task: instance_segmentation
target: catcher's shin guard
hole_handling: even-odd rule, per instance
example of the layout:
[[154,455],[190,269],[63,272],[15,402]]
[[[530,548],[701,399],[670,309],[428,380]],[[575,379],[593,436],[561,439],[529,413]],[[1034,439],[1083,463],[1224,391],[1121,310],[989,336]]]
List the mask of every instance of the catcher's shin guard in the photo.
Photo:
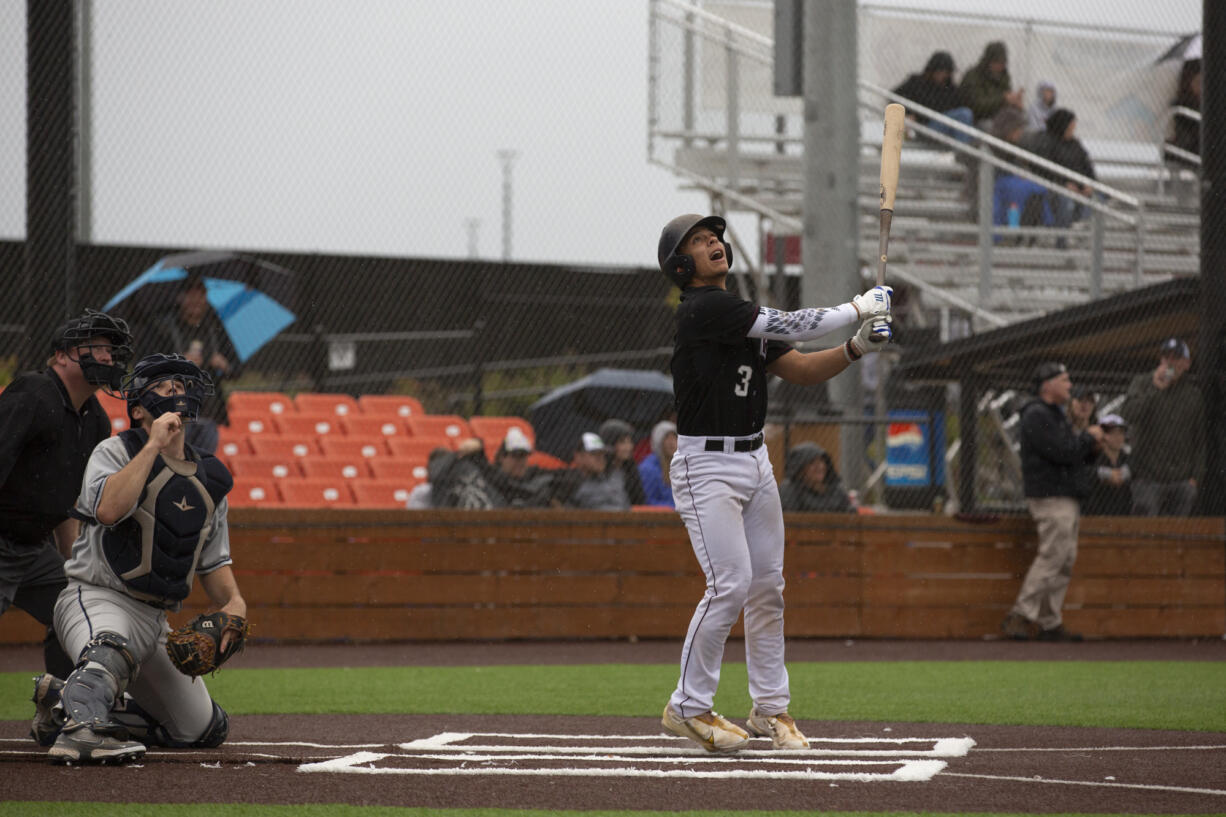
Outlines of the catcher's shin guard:
[[99,734],[121,731],[122,726],[111,718],[111,710],[118,696],[122,694],[138,664],[127,647],[127,640],[115,633],[103,632],[91,639],[83,650],[76,668],[69,676],[54,709],[65,718],[64,731],[69,732],[86,725]]

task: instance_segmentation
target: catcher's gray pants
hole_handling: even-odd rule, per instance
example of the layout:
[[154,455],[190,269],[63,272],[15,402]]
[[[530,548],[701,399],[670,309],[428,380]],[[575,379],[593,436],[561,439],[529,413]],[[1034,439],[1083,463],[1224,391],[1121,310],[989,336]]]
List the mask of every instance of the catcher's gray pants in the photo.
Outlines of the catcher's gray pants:
[[1062,623],[1061,610],[1076,558],[1079,523],[1079,506],[1077,500],[1070,497],[1027,498],[1029,510],[1037,525],[1039,545],[1038,552],[1027,573],[1012,611],[1036,623],[1043,629],[1053,629]]
[[204,735],[213,718],[213,703],[202,678],[194,680],[178,671],[171,662],[165,650],[168,627],[165,612],[114,590],[71,580],[56,602],[55,627],[65,651],[72,657],[79,657],[87,642],[100,632],[112,632],[124,637],[139,666],[127,688],[127,693],[177,741],[194,742]]
[[676,507],[686,525],[693,550],[706,577],[707,589],[692,618],[682,652],[680,679],[669,703],[683,717],[689,718],[711,709],[719,678],[726,638],[743,610],[749,691],[753,702],[764,715],[785,712],[790,700],[788,676],[784,661],[784,611],[783,588],[784,526],[778,490],[765,445],[752,452],[705,452],[706,438],[682,436],[669,468]]

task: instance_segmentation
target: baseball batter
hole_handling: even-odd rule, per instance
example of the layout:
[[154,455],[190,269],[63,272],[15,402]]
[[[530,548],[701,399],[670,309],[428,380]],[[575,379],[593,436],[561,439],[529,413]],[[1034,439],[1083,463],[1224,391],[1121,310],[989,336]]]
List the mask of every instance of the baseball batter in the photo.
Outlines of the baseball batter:
[[227,714],[211,698],[204,683],[177,672],[166,651],[167,610],[177,610],[198,576],[213,605],[231,615],[246,616],[246,606],[232,574],[225,499],[232,483],[229,472],[215,457],[198,453],[184,442],[184,424],[195,418],[211,384],[195,363],[177,355],[157,355],[140,359],[123,386],[133,429],[99,443],[88,461],[76,510],[85,520],[65,569],[68,581],[55,606],[55,628],[68,655],[79,657],[75,668],[63,684],[44,684],[36,719],[50,720],[62,729],[49,752],[52,761],[68,763],[120,763],[142,757],[146,745],[212,747],[222,744],[228,732]]
[[[679,441],[670,468],[673,496],[706,579],[706,591],[691,620],[681,655],[679,680],[661,720],[667,730],[695,741],[710,752],[732,752],[747,744],[750,734],[712,710],[727,635],[743,610],[749,684],[753,706],[747,722],[749,733],[770,738],[775,749],[805,749],[809,744],[788,713],[790,694],[784,659],[783,598],[784,527],[779,496],[762,434],[767,413],[767,373],[797,384],[816,384],[831,378],[866,353],[877,351],[891,340],[891,288],[879,286],[839,306],[785,312],[753,304],[726,291],[726,279],[732,259],[731,247],[724,241],[725,219],[690,214],[677,217],[664,226],[657,251],[660,268],[681,290],[672,363]],[[807,341],[858,324],[857,333],[839,347],[805,354],[793,349],[789,342]]]

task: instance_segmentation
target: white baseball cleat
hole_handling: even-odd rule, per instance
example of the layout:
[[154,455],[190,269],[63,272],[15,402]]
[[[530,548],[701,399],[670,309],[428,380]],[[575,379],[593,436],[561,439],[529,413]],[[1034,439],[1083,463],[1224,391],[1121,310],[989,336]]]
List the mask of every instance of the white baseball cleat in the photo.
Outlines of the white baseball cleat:
[[689,718],[684,718],[670,706],[666,706],[662,718],[662,725],[669,731],[679,736],[687,738],[701,745],[706,751],[714,753],[732,753],[742,748],[749,742],[749,734],[738,726],[711,710]]
[[757,736],[771,738],[773,747],[777,749],[805,749],[809,748],[808,740],[797,727],[793,718],[785,712],[774,715],[761,715],[755,706],[751,711],[747,724],[748,731]]

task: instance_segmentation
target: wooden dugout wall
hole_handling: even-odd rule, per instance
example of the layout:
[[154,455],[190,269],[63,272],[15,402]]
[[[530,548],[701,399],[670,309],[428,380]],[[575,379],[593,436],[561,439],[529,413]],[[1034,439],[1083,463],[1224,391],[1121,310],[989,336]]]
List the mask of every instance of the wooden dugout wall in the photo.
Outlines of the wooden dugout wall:
[[[394,511],[242,509],[230,511],[235,568],[258,638],[285,642],[426,640],[682,638],[704,583],[678,516],[672,512],[606,513],[559,511]],[[1035,552],[1034,525],[1024,516],[975,525],[935,516],[863,516],[787,514],[786,626],[789,637],[932,638],[994,638]],[[1064,609],[1068,627],[1094,637],[1217,637],[1226,632],[1226,530],[1222,519],[1087,518],[1082,521],[1078,559]],[[42,632],[28,616],[19,612],[0,617],[0,643],[36,643]],[[198,587],[175,623],[205,608],[205,598]]]

